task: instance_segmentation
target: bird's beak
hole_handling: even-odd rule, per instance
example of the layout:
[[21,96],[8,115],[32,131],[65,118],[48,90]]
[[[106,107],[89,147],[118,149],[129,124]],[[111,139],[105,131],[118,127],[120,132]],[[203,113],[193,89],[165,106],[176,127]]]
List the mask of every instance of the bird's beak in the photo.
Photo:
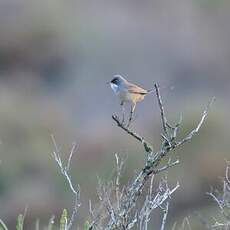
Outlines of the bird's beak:
[[106,84],[110,84],[110,81],[109,81],[107,82],[106,83]]

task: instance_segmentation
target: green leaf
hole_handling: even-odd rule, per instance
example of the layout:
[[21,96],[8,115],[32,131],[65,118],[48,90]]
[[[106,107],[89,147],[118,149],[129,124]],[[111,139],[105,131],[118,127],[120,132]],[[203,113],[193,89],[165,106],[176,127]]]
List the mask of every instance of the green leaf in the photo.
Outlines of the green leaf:
[[149,153],[153,152],[153,147],[149,144],[145,142],[144,143],[144,147],[146,152]]
[[60,230],[65,230],[67,225],[68,217],[67,211],[68,210],[64,209],[61,216],[60,223]]
[[88,221],[86,221],[83,226],[83,230],[88,230],[90,225]]
[[19,214],[17,218],[16,229],[17,230],[23,230],[24,219],[24,215],[23,214]]
[[8,230],[8,229],[4,222],[0,219],[0,230]]

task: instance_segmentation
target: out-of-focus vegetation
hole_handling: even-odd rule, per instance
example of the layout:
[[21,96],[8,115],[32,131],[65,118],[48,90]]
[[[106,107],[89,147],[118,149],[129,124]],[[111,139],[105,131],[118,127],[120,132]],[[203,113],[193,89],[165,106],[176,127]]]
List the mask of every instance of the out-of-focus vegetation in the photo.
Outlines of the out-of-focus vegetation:
[[[56,136],[58,143],[62,144],[63,152],[67,152],[73,140],[79,144],[77,155],[73,158],[72,177],[81,185],[82,195],[82,207],[79,215],[80,227],[87,220],[88,210],[88,199],[95,197],[95,189],[98,175],[106,180],[111,178],[114,152],[118,152],[128,159],[122,179],[124,184],[137,168],[143,167],[142,149],[131,139],[116,129],[111,119],[111,113],[120,111],[119,103],[105,83],[112,78],[113,74],[119,73],[124,75],[130,80],[151,89],[155,81],[161,85],[170,119],[175,120],[180,110],[186,118],[181,135],[194,126],[194,122],[199,115],[202,107],[211,96],[216,96],[217,100],[208,121],[197,137],[183,149],[178,150],[175,154],[181,158],[181,166],[171,170],[168,179],[170,183],[180,182],[181,187],[175,195],[168,220],[172,223],[181,221],[193,211],[198,209],[211,216],[215,212],[213,203],[204,195],[211,185],[219,184],[218,176],[223,175],[224,159],[229,158],[229,117],[230,67],[229,63],[230,49],[229,41],[230,37],[229,20],[230,1],[226,0],[216,0],[172,1],[168,0],[138,1],[103,1],[71,0],[67,1],[41,0],[0,0],[0,7],[0,189],[0,216],[10,229],[14,229],[16,217],[28,206],[28,213],[25,222],[26,229],[30,229],[39,217],[41,226],[46,226],[53,213],[59,220],[64,207],[72,208],[72,201],[66,185],[57,173],[55,165],[50,155],[53,149],[51,134]],[[159,116],[155,98],[149,95],[143,103],[137,106],[135,128],[155,144],[159,144]],[[159,218],[154,217],[155,224]]]

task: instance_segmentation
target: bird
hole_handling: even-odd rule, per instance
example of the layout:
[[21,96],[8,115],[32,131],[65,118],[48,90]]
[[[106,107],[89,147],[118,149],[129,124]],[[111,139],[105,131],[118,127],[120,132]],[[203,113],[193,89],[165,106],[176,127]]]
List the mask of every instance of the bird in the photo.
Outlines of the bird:
[[128,128],[131,123],[133,118],[133,116],[136,106],[137,102],[144,100],[145,96],[154,91],[152,90],[147,90],[137,85],[130,82],[120,75],[114,75],[112,80],[109,82],[111,87],[115,94],[119,97],[120,101],[120,104],[122,108],[123,115],[122,124],[125,122],[125,109],[124,107],[125,103],[129,103],[131,106],[129,121],[127,126]]

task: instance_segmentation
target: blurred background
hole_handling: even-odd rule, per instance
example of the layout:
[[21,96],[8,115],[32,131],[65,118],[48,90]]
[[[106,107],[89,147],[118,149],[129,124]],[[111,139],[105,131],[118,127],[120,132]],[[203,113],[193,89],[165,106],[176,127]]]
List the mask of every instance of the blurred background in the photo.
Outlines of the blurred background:
[[[117,128],[111,118],[112,113],[120,113],[119,101],[105,83],[111,79],[114,74],[121,74],[131,81],[150,89],[156,81],[160,84],[166,110],[170,121],[176,121],[181,113],[183,114],[183,126],[181,136],[196,125],[205,106],[212,95],[217,98],[206,122],[199,134],[191,141],[174,153],[173,158],[180,158],[181,164],[168,172],[168,179],[173,186],[178,180],[181,185],[171,202],[168,221],[168,229],[176,220],[179,224],[185,216],[190,216],[194,229],[203,229],[192,213],[197,209],[206,217],[216,215],[215,204],[204,193],[210,190],[210,186],[219,186],[220,177],[224,175],[225,160],[230,158],[229,106],[230,88],[230,2],[226,0],[125,0],[108,1],[66,0],[0,0],[0,187],[0,216],[10,229],[15,229],[16,216],[28,206],[26,221],[26,229],[34,229],[36,218],[40,219],[40,225],[45,226],[53,213],[58,219],[64,207],[71,210],[73,199],[64,179],[51,156],[54,147],[51,140],[52,133],[62,150],[63,160],[67,158],[73,142],[78,142],[78,149],[73,158],[71,172],[74,181],[81,186],[81,197],[82,205],[77,222],[80,227],[88,218],[88,199],[97,202],[96,195],[97,175],[106,181],[113,177],[114,154],[118,153],[127,159],[122,182],[127,183],[135,172],[143,167],[145,156],[141,145]],[[160,142],[160,118],[155,96],[149,95],[144,102],[137,106],[133,128],[157,148]],[[159,229],[160,214],[153,216],[153,229]]]

